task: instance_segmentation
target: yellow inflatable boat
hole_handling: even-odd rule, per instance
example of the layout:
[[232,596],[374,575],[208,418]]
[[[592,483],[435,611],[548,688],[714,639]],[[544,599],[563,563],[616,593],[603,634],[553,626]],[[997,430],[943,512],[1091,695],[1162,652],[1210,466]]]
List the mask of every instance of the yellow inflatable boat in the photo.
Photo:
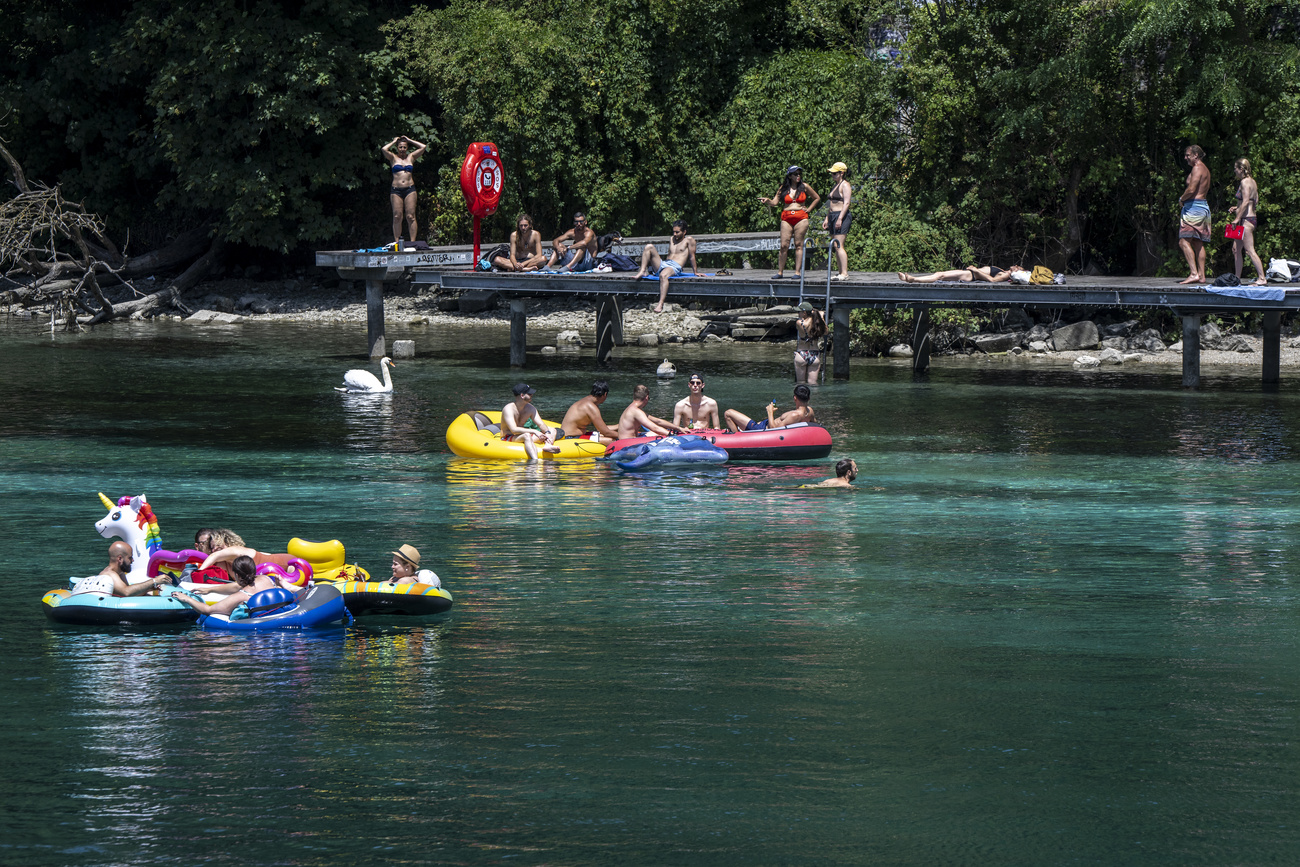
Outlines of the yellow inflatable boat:
[[349,581],[368,581],[369,575],[362,567],[345,564],[345,548],[339,540],[316,542],[294,537],[288,543],[287,554],[306,560],[312,567],[314,581],[325,583],[335,583]]
[[[502,441],[500,433],[501,412],[485,411],[472,411],[458,416],[447,429],[446,440],[450,450],[458,456],[503,461],[522,461],[528,459],[522,443]],[[570,461],[575,460],[593,460],[604,455],[606,450],[603,444],[585,439],[566,439],[556,441],[560,453],[548,453],[538,450],[539,458],[546,460]],[[558,432],[561,427],[558,423],[547,420],[546,424]]]

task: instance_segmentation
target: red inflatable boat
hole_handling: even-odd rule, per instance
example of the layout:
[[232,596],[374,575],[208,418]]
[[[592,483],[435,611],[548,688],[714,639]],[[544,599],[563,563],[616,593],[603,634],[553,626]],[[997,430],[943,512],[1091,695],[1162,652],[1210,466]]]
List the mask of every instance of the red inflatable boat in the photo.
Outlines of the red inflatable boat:
[[[732,432],[725,430],[693,430],[688,433],[702,436],[728,452],[730,461],[779,461],[817,459],[826,457],[831,452],[832,442],[830,434],[824,427],[814,424],[800,423],[772,430]],[[611,454],[620,449],[661,440],[657,435],[635,438],[620,439],[609,444],[606,453]]]

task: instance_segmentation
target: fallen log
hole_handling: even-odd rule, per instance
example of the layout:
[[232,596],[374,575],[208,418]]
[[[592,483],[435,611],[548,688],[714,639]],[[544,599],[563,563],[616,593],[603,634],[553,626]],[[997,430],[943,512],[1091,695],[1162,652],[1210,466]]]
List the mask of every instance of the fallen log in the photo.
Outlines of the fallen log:
[[187,262],[192,262],[210,247],[208,227],[201,227],[182,234],[166,247],[135,257],[130,257],[118,272],[123,276],[128,277],[146,275],[157,271],[170,269]]

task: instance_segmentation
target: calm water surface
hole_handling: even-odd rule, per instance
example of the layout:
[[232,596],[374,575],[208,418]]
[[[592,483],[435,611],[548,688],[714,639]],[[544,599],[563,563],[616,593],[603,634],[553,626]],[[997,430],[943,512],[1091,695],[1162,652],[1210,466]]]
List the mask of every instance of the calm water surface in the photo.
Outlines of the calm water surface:
[[[922,382],[896,364],[855,365],[852,381],[820,387],[813,404],[837,441],[833,457],[855,456],[862,472],[854,493],[797,489],[830,474],[830,462],[737,466],[668,475],[623,475],[603,465],[486,465],[450,456],[442,432],[459,411],[505,404],[512,383],[503,334],[412,331],[422,356],[397,367],[392,397],[343,396],[332,391],[363,342],[358,328],[119,326],[54,340],[23,324],[1,324],[0,357],[8,386],[0,397],[0,555],[15,602],[1,619],[0,861],[8,865],[525,863],[530,864],[1282,864],[1300,861],[1296,526],[1300,511],[1300,407],[1294,375],[1278,394],[1261,393],[1257,369],[1211,374],[1205,391],[1184,393],[1175,372],[1091,376],[1027,366],[938,367]],[[415,543],[457,599],[442,618],[365,620],[347,629],[241,637],[201,632],[53,628],[40,612],[41,593],[105,562],[97,493],[149,495],[167,548],[187,547],[197,526],[229,525],[260,550],[282,550],[290,536],[343,539],[351,559],[382,575],[395,545]],[[701,346],[671,350],[679,370],[701,369],[715,398],[750,412],[790,392],[788,352],[760,349],[712,360]],[[592,359],[531,356],[527,375],[548,418],[588,391]],[[652,385],[652,413],[667,416],[686,384],[653,382],[658,357],[627,350],[611,372],[610,419],[638,381]]]

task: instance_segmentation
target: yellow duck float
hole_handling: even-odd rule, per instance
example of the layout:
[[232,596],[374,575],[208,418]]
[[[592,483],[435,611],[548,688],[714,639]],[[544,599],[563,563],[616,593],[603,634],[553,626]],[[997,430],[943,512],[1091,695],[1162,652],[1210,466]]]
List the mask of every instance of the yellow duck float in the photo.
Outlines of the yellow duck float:
[[[452,452],[462,457],[502,461],[523,461],[528,459],[522,443],[503,441],[500,431],[501,412],[491,411],[472,411],[458,415],[447,429],[446,440]],[[558,453],[539,452],[539,459],[551,461],[593,460],[606,454],[606,447],[601,443],[582,438],[557,440]],[[557,431],[561,430],[559,423],[547,420],[545,425]]]

